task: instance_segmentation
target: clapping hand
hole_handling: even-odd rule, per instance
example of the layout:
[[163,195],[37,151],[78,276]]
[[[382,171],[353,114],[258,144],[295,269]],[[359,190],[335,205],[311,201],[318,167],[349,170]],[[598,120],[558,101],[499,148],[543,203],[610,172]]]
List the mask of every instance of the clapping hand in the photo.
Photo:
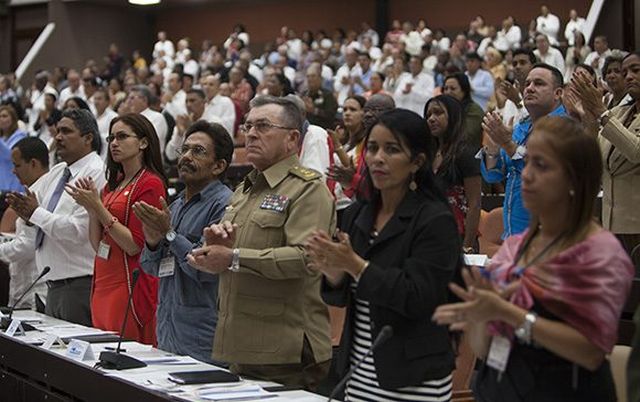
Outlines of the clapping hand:
[[14,192],[7,194],[7,201],[11,207],[16,213],[19,217],[28,222],[34,211],[38,208],[39,204],[35,194],[25,187],[25,194]]
[[509,154],[509,152],[506,148],[511,142],[511,130],[503,123],[500,115],[495,112],[488,112],[483,119],[482,128],[493,142],[506,150]]
[[576,71],[572,76],[570,83],[570,87],[574,90],[575,95],[581,100],[585,114],[589,116],[590,120],[594,120],[607,110],[603,102],[601,88],[599,88],[593,84],[592,79],[585,71]]
[[322,272],[327,278],[331,282],[335,284],[340,282],[346,273],[355,278],[359,276],[365,264],[365,260],[360,257],[352,248],[348,234],[337,230],[336,234],[337,242],[332,240],[328,233],[324,231],[318,230],[313,232],[306,242],[305,247],[308,268],[314,270]]
[[233,224],[229,221],[225,221],[218,224],[214,224],[204,229],[203,234],[206,245],[220,245],[228,248],[232,248],[235,242],[238,226],[237,224]]
[[159,209],[143,201],[139,201],[133,204],[132,209],[137,218],[141,221],[143,232],[145,236],[145,240],[150,247],[155,247],[171,229],[171,221],[170,210],[165,199],[160,197],[161,209]]
[[84,177],[76,179],[75,184],[65,184],[65,190],[78,204],[82,206],[90,213],[96,213],[102,206],[102,202],[94,181],[91,177]]
[[349,188],[356,172],[356,169],[351,160],[349,166],[344,166],[334,165],[328,168],[326,174],[329,179],[339,182],[343,188]]

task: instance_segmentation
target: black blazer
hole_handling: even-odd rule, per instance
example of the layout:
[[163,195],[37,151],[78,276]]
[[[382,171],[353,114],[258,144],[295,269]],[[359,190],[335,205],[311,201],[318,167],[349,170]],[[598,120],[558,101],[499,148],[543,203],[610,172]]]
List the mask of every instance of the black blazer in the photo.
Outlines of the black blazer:
[[[392,325],[394,332],[393,336],[374,351],[375,368],[381,388],[389,389],[417,385],[426,380],[438,379],[449,375],[455,366],[455,356],[447,327],[437,325],[430,320],[436,307],[448,301],[448,285],[460,263],[461,245],[455,221],[447,205],[427,198],[415,192],[410,191],[373,243],[369,244],[370,234],[375,218],[375,209],[372,204],[361,201],[356,202],[345,211],[342,227],[350,236],[353,248],[362,257],[371,262],[360,278],[357,290],[357,297],[370,303],[372,339],[376,338],[381,328],[386,325]],[[338,306],[347,306],[347,316],[341,341],[337,364],[338,372],[344,375],[349,367],[349,354],[352,342],[355,305],[350,288],[351,280],[350,276],[336,289],[323,280],[322,295],[326,303]]]

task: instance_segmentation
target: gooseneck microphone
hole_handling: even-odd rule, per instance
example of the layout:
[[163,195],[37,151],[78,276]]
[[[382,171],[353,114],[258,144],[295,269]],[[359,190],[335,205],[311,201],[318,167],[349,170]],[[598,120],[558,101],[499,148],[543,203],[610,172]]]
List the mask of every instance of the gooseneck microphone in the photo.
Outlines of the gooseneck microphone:
[[371,355],[376,348],[393,336],[393,328],[389,325],[384,325],[378,335],[375,339],[365,355],[353,366],[343,378],[335,387],[332,391],[328,399],[328,402],[331,402],[337,395],[341,390],[343,390],[349,380],[357,369],[361,366],[365,359]]
[[115,351],[104,351],[100,353],[99,359],[97,366],[107,369],[113,369],[120,370],[144,367],[148,366],[147,364],[133,357],[121,353],[121,344],[123,339],[130,308],[132,302],[133,292],[139,276],[139,270],[135,270],[132,275],[133,277],[131,287],[131,292],[128,299],[124,317],[119,336],[117,347]]
[[17,306],[24,298],[35,285],[41,279],[50,272],[51,268],[48,266],[46,266],[35,280],[31,284],[22,294],[17,300],[10,308],[7,316],[2,318],[0,322],[0,329],[5,330],[8,328],[12,320],[12,315]]

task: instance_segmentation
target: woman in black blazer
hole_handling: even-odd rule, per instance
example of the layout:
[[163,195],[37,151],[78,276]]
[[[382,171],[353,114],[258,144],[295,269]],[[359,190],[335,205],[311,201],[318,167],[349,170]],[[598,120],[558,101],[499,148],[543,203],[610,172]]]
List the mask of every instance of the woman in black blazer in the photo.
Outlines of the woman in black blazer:
[[316,232],[308,240],[306,249],[310,268],[324,272],[322,296],[329,305],[347,306],[348,310],[337,366],[342,375],[366,354],[383,327],[392,326],[393,336],[378,346],[356,371],[346,386],[346,401],[430,400],[447,402],[451,397],[451,373],[454,368],[455,357],[448,331],[431,323],[431,315],[437,306],[448,301],[447,285],[459,265],[461,247],[455,221],[445,198],[437,188],[431,170],[432,140],[421,117],[407,110],[397,109],[382,115],[367,137],[365,159],[367,170],[364,193],[370,196],[356,202],[346,210],[341,229],[336,235],[338,241],[333,241],[327,233]]

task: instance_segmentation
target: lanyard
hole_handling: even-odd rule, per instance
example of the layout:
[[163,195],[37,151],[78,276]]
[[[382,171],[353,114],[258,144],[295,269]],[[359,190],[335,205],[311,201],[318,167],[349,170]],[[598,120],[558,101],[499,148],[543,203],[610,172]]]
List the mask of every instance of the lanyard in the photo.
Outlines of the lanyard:
[[523,266],[517,266],[518,263],[529,246],[534,237],[538,234],[538,228],[532,237],[531,236],[519,251],[516,257],[515,262],[513,268],[515,268],[515,276],[521,277],[527,269],[539,261],[543,257],[547,254],[549,250],[559,242],[566,232],[561,233],[542,249],[536,256]]
[[144,167],[143,167],[139,169],[139,170],[127,183],[126,185],[121,188],[118,192],[112,192],[109,196],[109,197],[105,202],[105,206],[108,211],[109,209],[118,197],[133,181],[137,179],[140,173],[144,171]]

